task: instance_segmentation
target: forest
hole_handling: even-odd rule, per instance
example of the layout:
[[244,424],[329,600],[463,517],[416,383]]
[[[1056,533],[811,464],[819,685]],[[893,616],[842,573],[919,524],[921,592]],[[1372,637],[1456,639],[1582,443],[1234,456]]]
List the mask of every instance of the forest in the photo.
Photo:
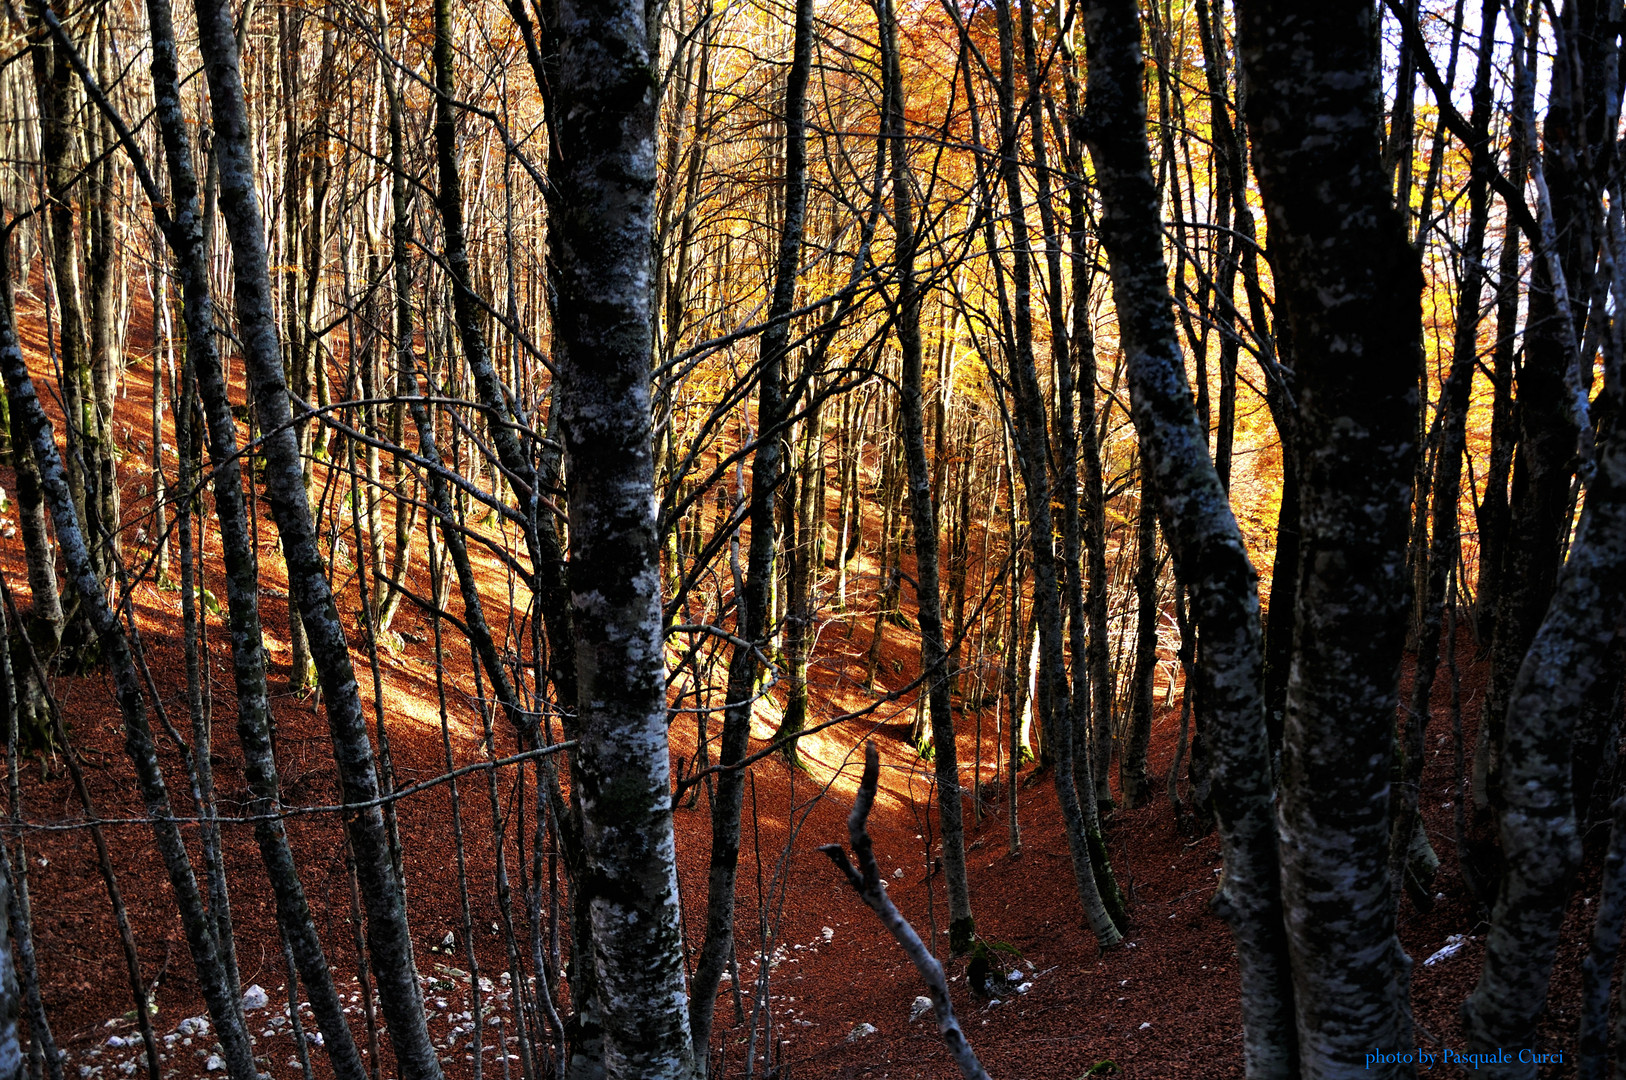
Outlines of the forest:
[[6,787],[0,850],[0,1080],[442,1080],[1057,1078],[1626,1077],[1626,759],[1626,158],[1623,0],[186,0],[6,0],[0,30],[0,692]]

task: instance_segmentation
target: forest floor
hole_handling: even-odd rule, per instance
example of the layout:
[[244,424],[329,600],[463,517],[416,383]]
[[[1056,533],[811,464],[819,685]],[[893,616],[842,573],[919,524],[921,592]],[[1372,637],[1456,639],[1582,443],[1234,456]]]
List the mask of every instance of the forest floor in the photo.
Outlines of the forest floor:
[[[1221,867],[1216,835],[1182,835],[1162,786],[1178,734],[1178,701],[1158,711],[1150,756],[1156,796],[1147,807],[1115,810],[1106,828],[1111,855],[1134,922],[1122,946],[1102,955],[1083,926],[1049,772],[1025,766],[1017,786],[1021,852],[1012,853],[1004,788],[986,791],[979,821],[967,806],[969,879],[979,934],[1014,950],[1002,955],[1027,988],[999,1000],[976,1000],[966,986],[964,961],[948,961],[956,1008],[970,1041],[993,1077],[1075,1079],[1108,1062],[1125,1077],[1242,1077],[1238,983],[1229,931],[1208,906]],[[903,954],[816,847],[842,841],[866,738],[876,739],[885,768],[870,829],[895,902],[940,954],[946,954],[943,879],[926,874],[936,843],[931,766],[909,746],[912,693],[804,739],[801,771],[772,756],[751,768],[738,909],[740,967],[748,1012],[761,956],[769,957],[773,1056],[785,1077],[912,1078],[955,1076],[929,1016],[911,1018],[912,1003],[925,990]],[[123,959],[88,829],[26,830],[28,873],[45,1003],[71,1076],[109,1079],[145,1071]],[[178,916],[123,754],[119,720],[105,673],[54,682],[95,806],[104,830],[158,1013],[153,1024],[165,1049],[164,1076],[205,1077],[213,1040],[182,1020],[203,1014]],[[453,831],[453,788],[443,784],[398,804],[411,916],[433,1032],[451,1077],[472,1076],[468,985]],[[1420,1046],[1464,1050],[1456,1010],[1478,977],[1483,934],[1455,867],[1447,722],[1438,719],[1430,734],[1422,813],[1443,863],[1429,914],[1402,903],[1401,940],[1416,964],[1411,986]],[[520,1077],[518,1059],[501,1060],[492,1045],[512,1035],[495,875],[494,812],[504,821],[519,924],[524,871],[513,838],[530,832],[529,799],[508,769],[493,788],[476,772],[458,784],[478,969],[497,1004],[485,1027],[485,1076]],[[277,1078],[300,1076],[286,1012],[288,984],[264,873],[249,829],[227,825],[224,841],[243,987],[262,986],[271,1004],[249,1014],[265,1068]],[[378,654],[384,710],[399,785],[446,771],[429,617],[406,605],[396,621],[403,648]],[[313,814],[288,821],[304,884],[362,1047],[367,1044],[342,833],[333,814]],[[871,617],[854,626],[827,612],[810,676],[813,723],[868,707],[913,676],[919,656],[915,635],[889,628],[876,692],[862,686]],[[290,805],[338,802],[324,716],[315,702],[283,694],[274,700],[285,795]],[[132,598],[149,661],[171,720],[186,726],[179,592],[141,584]],[[1575,895],[1542,1036],[1571,1057],[1588,909],[1598,888],[1595,857]],[[247,794],[234,732],[231,671],[219,617],[210,617],[215,776],[223,815],[238,814]],[[686,933],[692,959],[702,937],[710,826],[705,795],[675,812]],[[485,758],[466,641],[445,625],[450,756],[458,766]],[[133,532],[146,512],[139,445],[151,381],[133,368],[115,423],[125,459],[126,524]],[[264,619],[274,685],[287,685],[287,601],[273,527],[259,520]],[[59,757],[24,762],[23,819],[34,824],[84,819]],[[980,740],[983,782],[993,778],[993,710],[957,716],[963,783],[970,789]],[[716,1014],[726,1076],[738,1076],[751,1021],[738,1021],[727,982]],[[1470,741],[1485,678],[1466,627],[1458,636],[1463,711]],[[0,541],[0,569],[27,608],[20,536]],[[177,814],[192,812],[180,754],[166,741],[162,750]],[[673,729],[674,771],[695,754],[693,721],[685,713]],[[218,542],[205,544],[205,584],[223,596]],[[352,643],[363,641],[351,581],[339,574]],[[508,596],[501,567],[477,552],[492,598]],[[777,706],[768,701],[757,720],[753,750],[773,736]],[[365,699],[372,699],[366,654],[354,651]],[[430,593],[420,554],[410,580],[419,596]],[[498,724],[496,754],[514,752],[514,738]],[[1442,670],[1435,717],[1446,716],[1448,677]],[[1460,940],[1461,949],[1434,964],[1423,960]],[[195,864],[201,867],[196,826],[188,828]],[[394,1076],[386,1041],[379,1077]],[[315,1050],[316,1075],[331,1075]]]

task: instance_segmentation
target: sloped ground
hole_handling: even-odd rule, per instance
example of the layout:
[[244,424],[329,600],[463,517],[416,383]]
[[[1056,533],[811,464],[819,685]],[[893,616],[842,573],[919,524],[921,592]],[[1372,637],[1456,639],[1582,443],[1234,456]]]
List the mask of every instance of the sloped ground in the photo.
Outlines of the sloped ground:
[[[1220,868],[1216,837],[1182,837],[1166,799],[1114,814],[1107,833],[1119,879],[1129,894],[1134,925],[1123,946],[1102,957],[1083,928],[1049,774],[1025,768],[1018,786],[1021,854],[1010,853],[1003,787],[992,789],[968,836],[972,892],[980,933],[1015,950],[1006,957],[1029,989],[993,1003],[971,997],[961,961],[948,964],[961,1021],[992,1076],[1072,1079],[1107,1061],[1130,1077],[1241,1077],[1236,974],[1228,931],[1206,907]],[[885,768],[871,829],[897,905],[942,950],[946,917],[941,877],[926,878],[936,841],[930,766],[908,746],[912,696],[807,738],[800,773],[774,757],[751,769],[738,918],[743,1004],[750,1013],[762,954],[771,957],[768,1022],[757,1047],[792,1077],[947,1077],[956,1075],[928,1017],[911,1019],[911,1003],[923,990],[904,956],[816,848],[842,840],[865,737],[878,739]],[[28,830],[28,868],[47,1007],[72,1075],[107,1079],[144,1072],[122,957],[87,831]],[[203,1013],[175,908],[135,793],[105,675],[55,682],[100,816],[127,819],[104,827],[141,954],[144,982],[155,987],[166,1077],[207,1076],[212,1039],[191,1019]],[[452,788],[445,784],[401,802],[399,816],[417,950],[435,1035],[451,1076],[472,1075],[472,1016],[454,844]],[[1443,863],[1435,909],[1425,916],[1403,907],[1402,940],[1413,958],[1430,957],[1454,934],[1469,935],[1456,956],[1412,971],[1420,1043],[1462,1047],[1455,1011],[1477,977],[1484,926],[1476,926],[1454,865],[1442,672],[1422,808]],[[508,866],[518,894],[524,876],[514,836],[531,833],[530,796],[506,769],[492,794],[482,773],[458,784],[479,978],[486,980],[485,1076],[520,1076],[520,1063],[495,1050],[513,1037],[494,879],[493,803],[507,825]],[[263,871],[247,828],[226,826],[226,851],[243,984],[265,989],[269,1004],[249,1014],[266,1068],[278,1078],[300,1075],[286,1014],[287,980]],[[408,604],[395,622],[405,648],[380,657],[385,715],[401,785],[445,771],[429,620]],[[288,822],[308,894],[362,1046],[368,1047],[342,835],[334,816],[320,813]],[[274,702],[287,801],[329,805],[338,799],[323,717],[314,703],[284,695]],[[813,723],[877,703],[861,686],[870,619],[861,618],[848,638],[837,621],[826,624],[812,671]],[[186,726],[178,593],[141,585],[134,599],[150,662],[172,720]],[[1590,901],[1598,892],[1594,859],[1572,905],[1544,1037],[1570,1054]],[[238,813],[246,793],[234,734],[230,668],[217,618],[210,621],[216,776],[223,815]],[[447,625],[445,663],[452,761],[459,766],[485,757],[466,642]],[[145,522],[143,439],[151,373],[133,367],[114,427],[124,448],[125,518],[132,532]],[[690,952],[702,936],[710,818],[704,796],[675,813]],[[260,515],[264,621],[275,686],[285,685],[287,606],[273,527]],[[35,824],[79,820],[82,815],[57,759],[24,763],[24,819]],[[739,1076],[752,1024],[740,1023],[726,982],[717,1021],[725,1074]],[[889,628],[879,689],[899,688],[918,666],[918,640]],[[1458,636],[1470,739],[1482,681],[1466,631]],[[1155,777],[1167,770],[1176,734],[1177,712],[1160,712],[1151,754]],[[20,538],[0,540],[0,567],[26,607]],[[960,716],[959,753],[969,788],[979,743],[976,714]],[[176,813],[191,813],[179,755],[164,744]],[[981,715],[982,781],[994,774],[995,712]],[[674,725],[674,765],[695,753],[691,719]],[[500,566],[477,556],[493,602],[509,596]],[[206,584],[221,594],[218,542],[206,542]],[[757,722],[758,745],[772,735],[776,716],[770,701]],[[419,596],[430,592],[420,550],[411,580]],[[499,720],[495,753],[516,749]],[[357,672],[371,701],[366,658],[357,651]],[[386,1039],[379,1076],[393,1075]],[[339,585],[354,599],[354,581],[341,571]],[[328,1075],[319,1048],[312,1053],[318,1075]],[[352,643],[364,638],[349,610]]]

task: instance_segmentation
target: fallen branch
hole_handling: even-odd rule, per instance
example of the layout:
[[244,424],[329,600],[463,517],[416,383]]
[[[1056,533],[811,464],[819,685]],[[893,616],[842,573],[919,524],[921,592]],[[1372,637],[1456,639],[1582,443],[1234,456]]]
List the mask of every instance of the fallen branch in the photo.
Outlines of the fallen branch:
[[912,927],[891,902],[881,880],[867,828],[867,820],[876,795],[879,771],[878,753],[872,741],[865,746],[865,769],[854,806],[848,817],[849,838],[859,866],[856,870],[839,843],[819,847],[845,875],[865,904],[877,913],[886,928],[902,947],[927,985],[937,1020],[938,1030],[965,1080],[990,1080],[968,1042],[954,1014],[943,969]]

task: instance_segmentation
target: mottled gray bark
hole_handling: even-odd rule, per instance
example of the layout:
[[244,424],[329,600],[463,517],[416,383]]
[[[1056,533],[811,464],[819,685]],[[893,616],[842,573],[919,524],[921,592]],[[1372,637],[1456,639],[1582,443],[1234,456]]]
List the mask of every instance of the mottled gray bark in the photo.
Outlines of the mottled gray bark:
[[[263,439],[267,499],[280,536],[292,602],[298,606],[323,691],[333,750],[345,803],[371,802],[380,794],[373,753],[346,638],[318,545],[305,488],[274,316],[262,217],[254,180],[254,151],[239,64],[234,15],[222,0],[196,0],[199,46],[208,80],[220,184],[220,205],[232,246],[238,337]],[[393,865],[382,812],[375,806],[353,814],[346,823],[367,915],[368,951],[399,1068],[407,1080],[440,1080],[440,1062],[428,1035],[405,909],[404,889]]]
[[1616,799],[1613,808],[1613,819],[1588,953],[1582,964],[1583,986],[1577,1048],[1577,1074],[1580,1080],[1604,1080],[1608,1074],[1606,1054],[1608,1046],[1610,1003],[1614,971],[1626,918],[1626,797]]
[[579,883],[591,915],[592,953],[603,1017],[605,1071],[610,1078],[687,1078],[696,1074],[685,990],[669,775],[660,579],[651,424],[651,275],[655,177],[656,90],[653,48],[642,4],[632,0],[565,0],[560,5],[561,45],[558,128],[562,157],[554,235],[559,291],[555,344],[567,494],[571,511],[568,570],[577,674],[577,768],[587,873]]
[[[63,1080],[64,1068],[43,1002],[33,935],[31,903],[28,885],[27,849],[20,837],[17,842],[17,869],[13,871],[10,845],[0,841],[0,872],[10,896],[8,927],[30,1028],[31,1051],[36,1051],[43,1062],[43,1080]],[[15,830],[21,824],[22,808],[19,763],[20,704],[17,694],[18,681],[9,644],[12,633],[4,605],[0,605],[0,664],[0,696],[4,702],[8,819]],[[0,242],[0,258],[8,257],[5,244]],[[0,320],[10,322],[10,314],[0,311]],[[8,605],[11,597],[7,589],[4,599]]]
[[[17,974],[11,949],[0,947],[0,1080],[21,1080],[24,1073],[25,1062],[18,1034],[17,1022],[20,1011],[20,998]],[[14,901],[9,873],[0,873],[0,926],[10,925]]]
[[[1501,837],[1506,867],[1494,911],[1480,981],[1462,1009],[1464,1024],[1473,1049],[1534,1045],[1537,1021],[1545,1005],[1561,925],[1581,855],[1571,778],[1571,741],[1574,725],[1594,684],[1608,675],[1612,643],[1621,630],[1622,601],[1626,596],[1626,430],[1618,427],[1597,447],[1596,469],[1579,526],[1547,614],[1519,670],[1506,716]],[[1534,1078],[1536,1065],[1513,1062],[1491,1075]]]
[[[167,789],[148,722],[146,703],[124,628],[104,596],[79,521],[50,422],[37,396],[11,319],[0,320],[0,372],[13,407],[14,437],[26,438],[40,470],[43,496],[50,512],[72,586],[77,589],[84,614],[99,639],[103,657],[110,669],[124,728],[126,753],[134,767],[140,792],[179,909],[200,990],[214,1022],[231,1080],[256,1080],[253,1052],[232,988],[181,832],[173,817]],[[7,257],[0,254],[0,311],[14,312]]]
[[[1310,7],[1278,0],[1242,0],[1239,43],[1254,164],[1266,210],[1280,316],[1292,341],[1299,409],[1295,463],[1300,479],[1300,552],[1293,663],[1287,691],[1279,813],[1283,901],[1293,968],[1301,1070],[1306,1077],[1365,1075],[1368,1051],[1409,1045],[1408,961],[1397,940],[1388,866],[1390,782],[1399,673],[1408,613],[1407,541],[1417,430],[1422,271],[1393,198],[1377,142],[1382,115],[1376,10],[1369,4],[1345,0]],[[1410,1069],[1390,1064],[1383,1075]]]
[[332,1067],[341,1080],[360,1080],[365,1074],[309,908],[282,821],[270,817],[280,810],[280,785],[271,740],[271,720],[258,597],[258,567],[243,487],[236,427],[219,351],[198,187],[178,77],[178,55],[170,0],[147,0],[153,50],[152,74],[157,116],[170,176],[171,222],[166,234],[174,253],[183,294],[183,320],[187,333],[187,355],[204,409],[211,460],[214,466],[214,500],[224,562],[239,742],[244,754],[245,777],[253,794],[248,807],[256,817],[255,836],[276,900],[278,921],[323,1034]]
[[1188,582],[1203,643],[1200,678],[1213,763],[1213,796],[1225,861],[1224,883],[1213,904],[1230,925],[1237,946],[1244,1027],[1244,1064],[1250,1078],[1295,1076],[1297,1067],[1290,977],[1279,895],[1277,842],[1261,688],[1261,639],[1256,576],[1196,415],[1177,338],[1162,248],[1158,199],[1148,154],[1139,21],[1133,0],[1092,0],[1084,9],[1088,67],[1087,134],[1102,194],[1101,236],[1108,255],[1128,371],[1133,417],[1168,541],[1182,582]]
[[942,615],[938,520],[926,452],[922,400],[924,394],[920,321],[921,292],[916,280],[913,174],[909,165],[904,125],[907,109],[897,34],[897,15],[894,0],[884,0],[877,8],[884,84],[888,88],[881,130],[889,145],[895,251],[894,268],[898,283],[896,323],[901,360],[900,397],[901,434],[916,562],[916,592],[923,671],[926,675],[943,864],[949,909],[950,952],[958,956],[971,948],[975,927],[966,868],[963,809]]

